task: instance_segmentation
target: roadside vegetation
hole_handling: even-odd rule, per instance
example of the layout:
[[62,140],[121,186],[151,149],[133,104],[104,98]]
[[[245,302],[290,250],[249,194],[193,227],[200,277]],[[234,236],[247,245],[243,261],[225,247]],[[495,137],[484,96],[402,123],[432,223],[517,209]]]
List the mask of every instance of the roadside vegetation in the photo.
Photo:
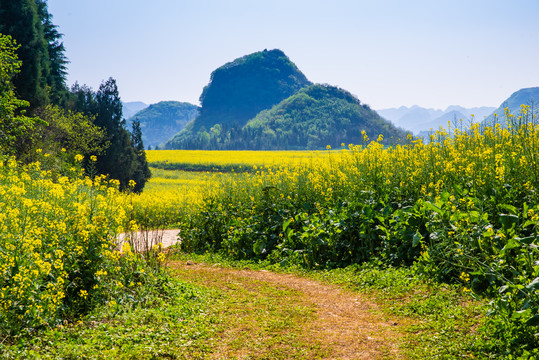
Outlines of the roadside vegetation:
[[478,352],[506,357],[534,357],[537,351],[539,267],[537,263],[538,179],[539,130],[536,116],[524,105],[519,115],[506,114],[504,122],[485,128],[473,124],[470,131],[451,129],[432,134],[427,144],[417,140],[408,145],[385,148],[377,141],[364,141],[369,145],[333,152],[328,157],[299,166],[286,166],[253,174],[244,173],[222,178],[220,184],[205,195],[201,209],[184,220],[181,225],[182,250],[196,253],[215,252],[237,260],[248,259],[266,261],[283,266],[297,266],[309,269],[335,269],[363,263],[374,263],[381,268],[408,267],[415,269],[413,274],[425,276],[437,282],[456,285],[480,298],[490,300],[488,320],[482,328],[489,335]]
[[[507,113],[487,127],[475,123],[466,130],[449,126],[422,140],[409,137],[398,144],[380,135],[373,142],[364,131],[356,144],[319,152],[144,152],[140,122],[133,121],[132,131],[127,130],[115,79],[104,81],[97,91],[76,84],[69,90],[65,84],[67,61],[61,39],[44,0],[0,1],[0,358],[227,358],[323,358],[346,352],[345,347],[373,343],[371,356],[394,358],[439,358],[534,359],[539,357],[539,119],[530,107],[522,104],[519,115]],[[342,344],[327,331],[322,299],[309,295],[305,277],[339,287],[325,288],[334,303],[357,299],[360,309],[371,303],[378,320],[356,311],[351,319],[365,315],[374,335]],[[202,143],[214,148],[209,132],[228,141],[240,134],[238,128],[221,128],[210,122],[228,108],[227,121],[235,120],[234,106],[222,102],[210,85],[203,91],[203,103],[211,104],[177,140],[190,148]],[[281,51],[271,51],[236,60],[236,66],[273,56],[295,75],[283,93],[260,108],[255,97],[267,98],[264,92],[235,105],[245,112],[244,122],[310,84]],[[130,235],[137,230],[150,231],[176,227],[182,243],[165,253],[159,244],[136,249]],[[302,95],[339,91],[317,86],[308,88],[286,106],[311,101]],[[213,72],[212,81],[229,83],[228,67]],[[295,144],[294,130],[287,128],[281,140]],[[271,139],[273,134],[258,118],[256,125]],[[318,147],[325,137],[313,137],[312,146]],[[270,111],[263,116],[289,121]],[[150,180],[147,154],[155,175]],[[325,122],[326,107],[318,107]],[[265,80],[274,79],[269,67]]]

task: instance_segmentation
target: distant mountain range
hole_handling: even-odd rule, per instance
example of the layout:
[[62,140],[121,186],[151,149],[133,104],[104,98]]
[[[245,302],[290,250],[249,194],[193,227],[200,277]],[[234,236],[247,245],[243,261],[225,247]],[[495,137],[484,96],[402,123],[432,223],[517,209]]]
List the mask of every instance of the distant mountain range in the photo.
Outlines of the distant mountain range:
[[456,105],[450,106],[445,110],[426,108],[415,105],[411,107],[404,106],[397,108],[382,109],[377,111],[382,117],[390,121],[397,126],[410,131],[417,135],[423,132],[431,130],[437,130],[440,126],[447,128],[448,122],[451,122],[451,126],[460,125],[460,119],[464,127],[470,124],[473,114],[473,121],[478,123],[482,121],[496,109],[493,107],[482,107],[466,108]]

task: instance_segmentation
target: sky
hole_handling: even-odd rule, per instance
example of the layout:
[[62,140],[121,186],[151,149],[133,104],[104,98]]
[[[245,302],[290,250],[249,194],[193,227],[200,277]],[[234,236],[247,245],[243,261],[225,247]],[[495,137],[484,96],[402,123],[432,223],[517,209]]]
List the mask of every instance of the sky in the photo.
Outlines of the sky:
[[101,82],[111,77],[116,79],[123,102],[140,101],[150,104],[166,100],[184,101],[199,105],[199,97],[213,70],[239,57],[266,49],[280,48],[312,82],[330,84],[347,90],[375,109],[416,105],[439,110],[457,104],[465,107],[488,106],[497,107],[514,92],[522,88],[539,86],[539,0],[264,0],[48,0],[49,11],[63,38],[68,60],[68,83],[86,84],[97,90]]

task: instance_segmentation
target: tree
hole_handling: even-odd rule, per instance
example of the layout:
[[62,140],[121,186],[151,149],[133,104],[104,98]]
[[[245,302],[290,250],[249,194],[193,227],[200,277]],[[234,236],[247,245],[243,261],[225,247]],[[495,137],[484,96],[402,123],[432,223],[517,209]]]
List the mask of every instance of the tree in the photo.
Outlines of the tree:
[[141,191],[149,177],[149,169],[146,169],[147,165],[141,133],[134,136],[125,128],[125,122],[123,118],[121,101],[116,81],[110,77],[106,82],[102,83],[97,92],[93,92],[90,88],[76,84],[72,88],[72,95],[69,104],[71,110],[78,111],[95,116],[94,124],[105,130],[105,139],[107,145],[96,163],[96,170],[102,174],[107,174],[111,177],[120,181],[120,190],[128,188],[130,179],[137,183],[135,191]]
[[102,154],[105,146],[105,131],[94,124],[94,118],[78,112],[68,111],[54,105],[49,105],[44,108],[39,109],[37,115],[46,122],[36,128],[34,140],[35,142],[33,147],[42,149],[45,153],[58,155],[63,150],[73,157],[78,154],[88,157],[91,155],[98,155]]
[[35,0],[2,0],[0,3],[0,33],[12,36],[20,46],[18,53],[19,57],[23,64],[21,70],[13,80],[17,96],[22,99],[29,101],[31,109],[47,104],[50,101],[47,93],[47,79],[50,72],[50,65],[47,44],[44,36],[43,29],[38,13],[38,7]]
[[66,67],[68,62],[65,53],[65,49],[61,39],[63,35],[58,32],[57,26],[52,23],[52,15],[48,12],[46,0],[1,0],[0,5],[0,33],[12,36],[21,46],[19,50],[19,58],[22,62],[21,72],[13,80],[16,89],[16,93],[19,98],[29,101],[31,110],[53,103],[59,105],[65,103],[68,90],[65,84],[67,72]]
[[68,90],[66,85],[67,69],[68,60],[65,54],[65,49],[64,45],[61,41],[63,34],[59,33],[57,26],[52,23],[52,15],[48,12],[46,0],[37,0],[38,13],[43,29],[43,35],[47,44],[49,65],[50,67],[47,79],[47,84],[49,87],[50,99],[53,104],[59,105],[64,103],[68,94]]
[[0,153],[19,156],[26,150],[24,145],[31,136],[35,125],[41,121],[37,118],[33,118],[25,116],[25,109],[29,106],[28,102],[17,98],[15,94],[12,79],[20,70],[21,62],[19,61],[15,52],[18,47],[10,36],[5,36],[0,34]]
[[151,176],[151,172],[147,161],[142,138],[142,132],[139,119],[132,122],[132,139],[137,158],[137,166],[133,175],[133,179],[135,182],[134,192],[140,192],[144,187],[147,181]]

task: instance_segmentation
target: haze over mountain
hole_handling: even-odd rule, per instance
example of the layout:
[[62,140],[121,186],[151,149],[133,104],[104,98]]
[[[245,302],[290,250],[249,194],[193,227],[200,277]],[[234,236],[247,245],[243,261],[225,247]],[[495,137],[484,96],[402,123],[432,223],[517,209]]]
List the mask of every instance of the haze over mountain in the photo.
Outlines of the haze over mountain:
[[406,137],[405,132],[396,128],[348,92],[328,85],[313,85],[289,58],[280,50],[265,50],[239,58],[220,67],[213,72],[209,83],[204,89],[200,98],[202,105],[200,115],[173,138],[166,143],[165,148],[194,149],[305,149],[324,148],[328,145],[339,146],[342,141],[347,144],[362,142],[361,130],[367,130],[370,136],[375,138],[384,133],[387,142]]
[[535,114],[537,114],[539,110],[539,87],[533,87],[529,88],[524,88],[517,91],[512,94],[496,109],[483,121],[483,124],[493,125],[495,119],[493,114],[497,114],[497,122],[504,124],[505,120],[505,108],[507,108],[511,114],[518,116],[521,111],[521,105],[528,105],[532,108],[530,110]]
[[140,120],[142,135],[143,142],[146,148],[150,147],[154,148],[170,139],[172,135],[176,134],[180,131],[199,114],[199,108],[193,104],[175,101],[163,101],[156,104],[153,104],[143,109],[135,114],[127,120],[127,127],[131,129],[131,122],[134,120]]
[[123,116],[126,120],[130,118],[138,112],[142,110],[148,106],[148,105],[144,103],[139,101],[134,101],[136,102],[122,102],[122,108]]
[[429,131],[430,129],[437,130],[440,126],[447,127],[447,122],[458,122],[462,119],[463,124],[469,124],[471,120],[471,115],[474,114],[474,122],[480,122],[487,116],[491,114],[494,109],[493,107],[483,107],[465,108],[457,105],[453,105],[444,110],[425,108],[415,105],[411,107],[402,106],[398,108],[381,109],[377,111],[382,117],[390,121],[397,126],[413,132],[414,134],[418,134],[424,131]]

